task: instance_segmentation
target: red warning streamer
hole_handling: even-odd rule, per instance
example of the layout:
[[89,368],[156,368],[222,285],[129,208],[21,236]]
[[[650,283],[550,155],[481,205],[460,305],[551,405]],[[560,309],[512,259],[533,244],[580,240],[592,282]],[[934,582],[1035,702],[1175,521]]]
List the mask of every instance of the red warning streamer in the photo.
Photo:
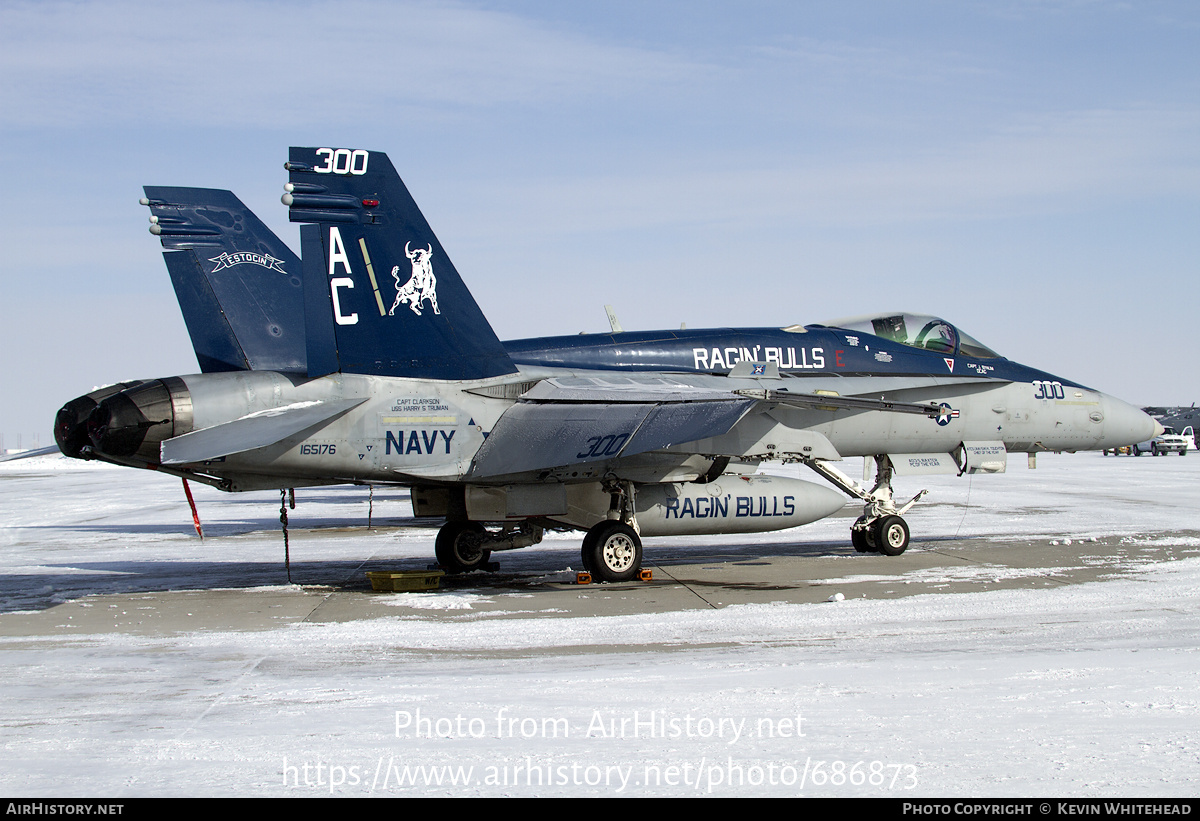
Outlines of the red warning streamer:
[[182,479],[184,491],[192,513],[195,530],[200,538],[203,539],[203,535],[201,523],[199,519],[197,510],[190,488],[188,481],[184,478]]

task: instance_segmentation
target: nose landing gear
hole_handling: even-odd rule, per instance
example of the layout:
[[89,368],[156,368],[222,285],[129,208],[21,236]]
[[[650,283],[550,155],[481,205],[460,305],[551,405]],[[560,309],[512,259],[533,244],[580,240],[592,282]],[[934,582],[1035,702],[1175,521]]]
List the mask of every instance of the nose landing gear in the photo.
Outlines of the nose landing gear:
[[864,512],[851,527],[851,541],[857,552],[867,553],[876,552],[891,556],[898,556],[906,550],[910,541],[910,531],[902,516],[929,491],[923,490],[900,508],[895,505],[891,483],[893,469],[889,458],[885,455],[874,456],[876,465],[876,478],[874,486],[869,491],[825,462],[815,460],[805,461],[806,465],[849,495],[862,499],[864,503]]

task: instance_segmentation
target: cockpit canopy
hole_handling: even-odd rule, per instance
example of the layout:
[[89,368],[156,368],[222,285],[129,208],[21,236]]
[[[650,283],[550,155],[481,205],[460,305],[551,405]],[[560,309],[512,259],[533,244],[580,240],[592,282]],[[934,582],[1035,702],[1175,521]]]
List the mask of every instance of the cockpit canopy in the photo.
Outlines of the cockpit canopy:
[[951,355],[960,355],[978,358],[1001,358],[998,354],[944,320],[933,316],[908,313],[894,313],[837,320],[823,323],[826,327],[840,328],[875,335],[908,346]]

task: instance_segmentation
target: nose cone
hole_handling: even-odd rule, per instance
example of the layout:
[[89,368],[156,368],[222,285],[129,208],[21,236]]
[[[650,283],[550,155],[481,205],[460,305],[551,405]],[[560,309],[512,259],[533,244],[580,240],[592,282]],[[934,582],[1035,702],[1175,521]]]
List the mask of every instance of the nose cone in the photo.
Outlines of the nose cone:
[[1104,416],[1101,446],[1106,448],[1130,445],[1149,440],[1163,432],[1163,426],[1143,411],[1116,398],[1106,395],[1101,395],[1101,403]]

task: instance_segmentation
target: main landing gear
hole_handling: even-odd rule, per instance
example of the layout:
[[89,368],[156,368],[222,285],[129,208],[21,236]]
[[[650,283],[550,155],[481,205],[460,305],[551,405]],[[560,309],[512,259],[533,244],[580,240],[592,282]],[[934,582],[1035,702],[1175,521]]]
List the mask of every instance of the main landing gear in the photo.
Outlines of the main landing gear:
[[584,567],[596,580],[604,582],[621,582],[635,580],[641,568],[642,547],[634,512],[634,483],[609,479],[604,485],[610,496],[610,508],[605,519],[590,528],[585,535],[582,546],[581,559]]
[[[609,493],[610,505],[605,518],[590,528],[583,539],[581,557],[583,566],[595,580],[603,582],[623,582],[637,579],[641,570],[642,546],[634,511],[634,484],[610,478],[603,487]],[[436,536],[435,551],[439,565],[448,573],[459,574],[488,568],[492,552],[529,546],[541,542],[543,529],[528,521],[491,531],[481,523],[467,520],[463,509],[456,514],[449,517]]]
[[929,491],[923,490],[900,508],[896,507],[891,486],[893,470],[890,460],[886,455],[875,456],[876,470],[875,486],[869,491],[827,463],[814,460],[804,463],[847,494],[862,499],[864,503],[864,512],[851,527],[851,542],[858,552],[869,553],[876,552],[891,556],[898,556],[906,550],[910,541],[910,531],[902,516]]
[[487,568],[493,551],[507,550],[530,546],[541,542],[543,529],[527,522],[497,531],[488,531],[483,524],[456,517],[449,519],[438,532],[435,543],[435,553],[438,563],[447,573],[458,574]]
[[583,540],[581,559],[584,567],[597,580],[607,582],[617,582],[630,581],[636,578],[641,567],[642,549],[640,538],[632,526],[621,521],[605,520],[589,529]]
[[464,573],[485,567],[490,557],[491,551],[483,546],[487,534],[482,524],[475,522],[456,520],[450,520],[438,532],[435,543],[435,553],[438,563],[450,573]]

